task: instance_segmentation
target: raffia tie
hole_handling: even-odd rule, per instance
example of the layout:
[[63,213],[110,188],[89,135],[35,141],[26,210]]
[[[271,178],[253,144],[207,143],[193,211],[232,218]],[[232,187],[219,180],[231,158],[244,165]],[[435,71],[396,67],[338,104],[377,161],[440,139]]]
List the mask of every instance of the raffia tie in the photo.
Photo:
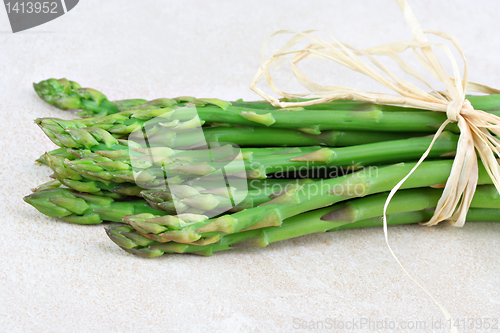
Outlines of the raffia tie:
[[[500,117],[480,110],[475,110],[465,96],[466,91],[477,92],[489,94],[500,93],[500,90],[468,81],[467,63],[463,52],[457,41],[451,36],[442,32],[432,31],[423,31],[406,0],[396,0],[401,8],[414,37],[413,41],[400,41],[362,50],[338,41],[332,36],[333,42],[327,42],[315,35],[310,31],[295,33],[288,31],[279,31],[270,36],[264,47],[261,65],[251,82],[251,89],[277,107],[301,107],[341,99],[369,102],[377,104],[418,108],[441,112],[446,112],[448,119],[440,126],[429,147],[409,174],[393,188],[387,200],[384,210],[384,229],[386,233],[386,210],[391,199],[399,188],[428,155],[435,141],[449,123],[456,123],[461,131],[451,172],[431,220],[423,224],[431,226],[445,220],[458,227],[463,226],[478,182],[478,154],[493,183],[500,193],[500,167],[495,156],[500,157],[500,142],[493,134],[500,136]],[[299,62],[308,58],[319,58],[333,61],[348,68],[363,74],[392,89],[398,95],[371,92],[353,88],[332,86],[322,86],[310,80],[298,66]],[[291,56],[290,66],[295,77],[310,92],[304,94],[283,92],[277,88],[271,76],[271,69]],[[444,92],[433,89],[431,85],[398,55],[408,49],[412,50],[419,63],[445,86]],[[424,91],[409,82],[398,77],[373,56],[387,56],[402,70],[430,88],[430,93]],[[295,34],[280,50],[267,59],[264,55],[269,39],[277,34]],[[445,44],[429,42],[425,34],[432,34],[450,41],[460,54],[464,63],[464,75],[460,77],[457,63],[449,47]],[[263,76],[270,89],[281,97],[292,98],[315,97],[316,99],[300,102],[284,102],[255,87]],[[453,75],[449,77],[431,47],[438,47],[445,53],[453,68]],[[313,42],[301,49],[294,49],[297,43],[310,38]]]

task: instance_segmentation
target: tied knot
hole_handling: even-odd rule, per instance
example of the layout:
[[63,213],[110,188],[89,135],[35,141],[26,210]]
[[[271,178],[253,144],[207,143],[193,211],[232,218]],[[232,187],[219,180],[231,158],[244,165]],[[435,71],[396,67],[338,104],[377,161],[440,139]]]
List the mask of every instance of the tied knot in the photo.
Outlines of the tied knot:
[[473,109],[473,108],[468,99],[466,99],[462,101],[451,101],[449,102],[447,107],[446,108],[446,115],[450,121],[457,122],[459,118],[457,117],[461,115],[462,110],[467,109]]
[[446,114],[448,119],[453,122],[458,122],[458,119],[461,114],[462,110],[467,109],[474,109],[469,101],[469,100],[466,99],[462,101],[450,101],[447,106]]

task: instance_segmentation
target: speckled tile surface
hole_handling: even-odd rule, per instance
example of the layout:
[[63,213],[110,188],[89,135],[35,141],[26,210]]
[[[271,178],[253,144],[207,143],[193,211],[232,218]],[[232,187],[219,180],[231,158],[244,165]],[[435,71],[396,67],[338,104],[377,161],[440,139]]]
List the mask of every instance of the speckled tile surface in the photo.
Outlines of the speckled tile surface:
[[[381,229],[363,229],[308,236],[257,249],[241,249],[207,258],[195,256],[167,256],[149,260],[137,258],[122,251],[109,241],[101,226],[81,226],[66,224],[44,216],[21,200],[32,187],[48,180],[49,170],[32,163],[40,154],[54,146],[33,123],[33,118],[45,116],[72,117],[40,101],[31,87],[32,82],[52,77],[66,77],[102,91],[112,99],[190,95],[205,97],[257,99],[247,86],[259,64],[261,46],[268,35],[279,29],[320,29],[336,33],[339,38],[361,48],[411,37],[395,2],[389,0],[371,1],[108,1],[83,0],[71,12],[58,19],[24,33],[10,35],[6,12],[0,8],[0,145],[3,156],[0,163],[2,240],[0,246],[0,332],[235,332],[350,331],[330,328],[329,323],[370,321],[426,321],[427,328],[410,331],[446,331],[430,324],[444,318],[434,303],[405,276],[387,251]],[[390,228],[390,240],[393,248],[407,269],[457,318],[498,318],[500,313],[500,260],[497,252],[500,241],[500,223],[468,223],[461,230],[445,224],[432,228],[413,225]],[[498,1],[427,1],[413,1],[414,10],[424,28],[446,31],[459,39],[470,63],[470,80],[500,87],[500,26]],[[318,74],[334,77],[333,83],[358,84],[357,77],[337,68]],[[356,331],[390,331],[373,325]],[[378,89],[368,81],[363,88]]]

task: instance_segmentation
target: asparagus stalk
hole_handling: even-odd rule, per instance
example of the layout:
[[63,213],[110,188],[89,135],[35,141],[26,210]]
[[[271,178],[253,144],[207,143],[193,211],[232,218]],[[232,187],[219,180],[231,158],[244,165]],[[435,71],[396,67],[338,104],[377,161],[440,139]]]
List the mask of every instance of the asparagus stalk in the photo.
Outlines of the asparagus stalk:
[[337,147],[350,146],[378,142],[403,139],[428,135],[426,132],[391,132],[369,131],[323,131],[319,134],[309,134],[299,130],[289,129],[260,127],[240,126],[232,126],[230,127],[214,127],[203,128],[205,139],[212,146],[216,143],[230,142],[242,147],[292,146],[290,147],[319,145],[333,147]]
[[[80,116],[85,117],[89,117],[97,115],[107,115],[130,110],[149,109],[153,107],[160,108],[169,107],[175,105],[184,105],[188,104],[196,106],[203,106],[207,104],[224,105],[231,102],[214,99],[198,99],[188,96],[183,96],[175,98],[161,98],[149,101],[142,99],[132,99],[110,102],[104,94],[93,88],[83,88],[77,83],[64,78],[60,79],[52,79],[54,78],[32,84],[38,96],[48,103],[62,110],[73,109],[81,109]],[[275,108],[265,101],[249,102],[245,102],[241,101],[233,102],[240,106],[255,108]]]
[[[78,119],[70,121],[53,118],[38,119],[37,122],[52,141],[61,147],[78,148],[90,148],[101,143],[109,147],[118,144],[118,137],[127,135],[154,119],[158,126],[168,126],[183,117],[183,110],[165,109],[142,110],[117,113],[109,116],[84,119]],[[373,124],[373,129],[380,131],[386,130],[393,131],[402,130],[416,131],[420,125],[422,131],[427,131],[440,125],[444,119],[441,114],[435,112],[419,113],[412,113],[411,120],[405,118],[403,113],[397,112],[376,115],[359,112],[344,113],[340,112],[320,112],[321,118],[335,127],[344,126],[350,128],[360,125],[359,129],[370,129]],[[298,111],[276,111],[276,116],[286,122],[293,122],[300,123],[300,130],[311,133],[321,133],[321,120],[309,111],[302,114]],[[198,144],[196,138],[189,142],[190,135],[179,135],[174,131],[168,130],[159,132],[148,139],[159,142],[164,146],[175,147],[190,146]],[[224,117],[234,118],[235,123],[251,118],[255,121],[268,122],[263,118],[275,117],[271,114],[255,114],[255,117],[248,114],[241,115],[232,111],[214,107],[202,108],[199,114],[203,121],[203,113],[209,117],[215,117],[218,113]],[[161,122],[167,119],[172,116],[175,121],[169,122]],[[189,123],[193,118],[185,122]]]
[[[217,107],[198,108],[198,117],[205,122],[222,122],[237,125],[293,129],[302,131],[308,134],[320,134],[324,130],[357,131],[399,132],[416,132],[415,135],[419,135],[423,132],[433,133],[446,119],[446,114],[435,112],[411,112],[411,118],[407,112],[357,111],[358,112],[338,111],[274,111],[264,114],[258,114],[252,111],[222,109]],[[113,114],[108,116],[73,120],[69,121],[55,118],[42,118],[35,121],[49,138],[58,146],[63,147],[88,149],[101,143],[109,147],[119,143],[117,138],[125,137],[142,126],[155,126],[159,129],[163,126],[171,124],[178,120],[182,120],[186,123],[194,119],[182,119],[182,109],[169,108],[170,112],[165,109],[152,110],[129,111]],[[210,142],[214,137],[203,138],[198,135],[186,135],[165,129],[148,138],[159,145],[174,148],[196,147]],[[446,128],[458,134],[458,127],[454,124]],[[234,143],[238,143],[238,139],[234,139]],[[323,138],[318,136],[320,143]]]
[[[240,232],[228,235],[223,237],[215,243],[205,245],[191,244],[185,244],[173,242],[164,243],[151,240],[149,236],[146,237],[130,226],[126,225],[114,225],[105,227],[105,231],[110,239],[124,250],[130,253],[147,258],[152,258],[161,256],[165,254],[193,254],[205,256],[211,256],[216,252],[244,247],[265,247],[270,244],[279,241],[314,233],[324,232],[329,230],[318,231],[319,227],[316,229],[312,222],[317,221],[313,218],[306,218],[301,214],[301,220],[304,224],[300,227],[301,233],[299,236],[294,230],[290,237],[287,237],[287,228],[288,224],[286,220],[281,227],[275,228],[280,234],[273,233],[280,240],[275,240],[267,234],[271,227]],[[425,222],[428,211],[393,214],[387,216],[387,221],[388,225],[415,223]],[[340,230],[343,226],[344,229],[364,227],[380,226],[379,218],[374,218],[351,223],[344,222],[334,223],[329,223],[329,227],[333,227],[331,231]],[[500,216],[500,209],[497,214],[493,213],[494,216]]]
[[124,216],[132,214],[142,214],[146,213],[151,214],[162,215],[167,214],[163,211],[157,210],[149,206],[145,200],[139,199],[131,201],[117,201],[111,197],[112,194],[97,195],[73,191],[63,188],[53,188],[38,191],[24,197],[24,201],[28,203],[44,214],[51,217],[57,217],[67,222],[78,224],[98,224],[104,221],[122,222]]
[[[348,147],[336,148],[324,148],[290,159],[290,161],[323,163],[327,165],[343,166],[354,165],[358,167],[385,163],[385,164],[405,161],[416,160],[428,149],[433,137],[424,137],[422,138],[417,138],[376,143]],[[428,157],[439,157],[453,155],[458,143],[458,135],[447,132],[443,132],[435,142]]]
[[[231,249],[236,247],[259,246],[266,246],[271,243],[304,235],[314,233],[361,227],[382,225],[381,217],[388,192],[347,201],[333,206],[304,213],[286,219],[280,227],[269,227],[239,232],[221,237],[215,242],[208,244],[198,241],[200,244],[183,244],[166,240],[159,237],[139,233],[129,226],[109,227],[105,230],[109,237],[118,245],[127,251],[145,257],[155,257],[167,253],[192,253],[204,255],[210,255],[214,252]],[[432,216],[433,211],[428,210],[436,205],[442,193],[442,189],[425,188],[405,190],[397,192],[388,208],[388,225],[424,222]],[[467,217],[467,221],[498,221],[500,217],[500,201],[495,186],[479,186]],[[174,217],[168,217],[171,221]],[[130,219],[135,217],[124,217]]]
[[[149,107],[153,105],[160,107],[165,107],[179,104],[179,102],[193,102],[197,100],[193,97],[183,97],[175,99],[163,98],[151,101],[140,99],[136,99],[110,102],[104,94],[92,88],[82,88],[78,83],[64,79],[49,79],[33,84],[36,92],[43,100],[63,110],[72,109],[82,109],[79,115],[83,117],[89,117],[97,114],[102,115],[113,114],[121,111],[125,111]],[[363,103],[348,101],[336,101],[328,103],[324,103],[315,107],[316,109],[337,110],[344,110],[359,109],[359,107],[366,107],[368,103]],[[267,109],[271,110],[278,109],[265,101],[243,102],[241,99],[230,104],[237,106],[251,108]]]
[[[500,110],[500,94],[493,94],[489,95],[466,95],[466,100],[467,98],[475,110],[482,110],[487,112]],[[418,109],[401,107],[397,106],[381,105],[363,102],[342,100],[338,100],[325,103],[318,104],[306,107],[304,108],[314,108],[316,105],[321,106],[325,105],[327,107],[337,102],[344,103],[351,102],[353,106],[352,110],[370,110],[393,111],[416,110],[421,110],[423,109]],[[312,99],[299,98],[293,99],[287,98],[283,98],[282,101],[289,102],[300,102],[314,100]]]
[[[429,134],[424,132],[388,132],[366,131],[324,131],[319,134],[308,134],[298,130],[242,126],[230,127],[203,127],[203,133],[206,141],[211,147],[230,142],[242,147],[297,146],[309,146],[313,145],[336,146],[349,146],[377,142],[423,136]],[[45,119],[38,122],[41,128],[56,145],[63,147],[85,149],[92,149],[97,146],[109,148],[119,145],[118,138],[128,134],[112,134],[95,127],[85,127],[79,128],[75,126],[87,126],[83,124],[73,124],[75,128],[70,128],[71,124],[64,122],[60,127],[61,121]],[[180,148],[187,142],[180,140],[175,140],[175,137],[165,137],[171,134],[167,134],[159,139],[165,145],[169,144],[173,148]],[[197,144],[197,140],[192,141],[186,144]],[[110,125],[99,125],[104,128]]]
[[[187,98],[167,99],[165,98],[149,102],[143,99],[139,99],[110,102],[104,94],[92,88],[82,88],[78,83],[64,79],[52,79],[44,80],[38,83],[34,83],[35,90],[40,97],[47,102],[63,110],[70,109],[84,109],[79,115],[86,116],[91,116],[97,114],[105,115],[127,110],[143,108],[153,105],[168,106],[175,105],[184,102],[192,102],[197,100],[191,97]],[[379,105],[361,102],[343,100],[331,101],[333,102],[324,103],[306,107],[303,109],[314,110],[368,110],[395,111],[408,110],[407,108]],[[500,101],[498,96],[494,95],[487,96],[467,96],[474,108],[486,111],[496,110],[500,110]],[[247,102],[240,101],[232,102],[233,106],[243,106],[249,108],[268,109],[270,110],[277,109],[265,101]]]
[[[280,226],[283,220],[301,213],[327,206],[355,197],[359,197],[391,190],[414,167],[415,163],[401,163],[395,165],[377,168],[376,170],[370,168],[348,175],[322,181],[318,187],[317,182],[303,185],[297,188],[293,189],[263,205],[232,214],[192,223],[182,223],[180,227],[162,219],[149,216],[145,218],[128,218],[128,223],[140,231],[151,230],[151,234],[165,239],[188,244],[199,241],[208,242],[215,240],[222,235],[270,226]],[[416,188],[436,185],[445,183],[449,175],[453,161],[445,160],[423,162],[401,187],[401,189]],[[479,184],[491,184],[491,180],[482,164],[479,169]]]

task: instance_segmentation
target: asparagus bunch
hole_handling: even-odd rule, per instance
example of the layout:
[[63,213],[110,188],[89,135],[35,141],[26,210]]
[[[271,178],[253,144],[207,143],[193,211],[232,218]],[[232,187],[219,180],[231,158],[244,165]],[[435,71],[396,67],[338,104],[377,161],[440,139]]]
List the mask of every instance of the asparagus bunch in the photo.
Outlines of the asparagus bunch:
[[[301,108],[276,108],[264,101],[250,102],[188,97],[111,101],[99,91],[65,79],[50,79],[34,85],[39,97],[61,109],[79,109],[83,119],[40,118],[35,121],[44,132],[59,148],[45,154],[38,161],[53,169],[53,180],[38,187],[24,199],[42,213],[73,223],[96,224],[106,221],[121,222],[106,229],[108,236],[126,251],[146,257],[154,257],[167,253],[190,253],[210,255],[214,252],[245,246],[265,246],[270,243],[311,233],[378,225],[387,194],[412,168],[431,142],[433,133],[446,118],[445,114],[422,110],[385,106],[349,101],[337,101]],[[435,143],[428,158],[403,185],[389,207],[389,224],[418,223],[428,219],[442,192],[439,188],[447,180],[458,141],[458,127],[452,123]],[[499,199],[494,187],[483,185],[476,192],[468,220],[496,221],[500,215]],[[475,108],[500,115],[500,95],[468,97]],[[480,184],[490,184],[488,173],[480,166]],[[233,181],[243,179],[243,188],[235,187]],[[216,178],[220,175],[224,169],[222,185]]]

